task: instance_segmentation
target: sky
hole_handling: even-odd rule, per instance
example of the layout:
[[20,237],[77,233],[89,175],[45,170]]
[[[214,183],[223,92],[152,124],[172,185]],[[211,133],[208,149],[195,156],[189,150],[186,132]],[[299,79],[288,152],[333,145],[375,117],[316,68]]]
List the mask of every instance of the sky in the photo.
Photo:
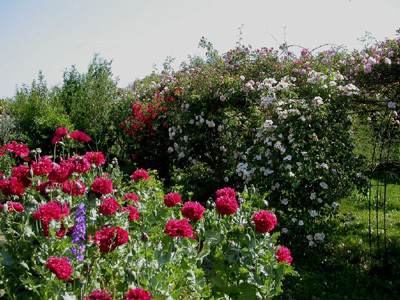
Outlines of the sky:
[[400,0],[394,0],[207,0],[30,0],[0,0],[0,98],[11,97],[15,94],[15,89],[31,83],[38,75],[41,70],[49,87],[61,84],[64,71],[74,65],[80,73],[86,72],[88,66],[97,52],[100,57],[112,62],[112,71],[120,87],[125,87],[136,79],[140,79],[150,74],[155,65],[159,71],[167,57],[175,58],[174,68],[178,68],[183,61],[187,61],[188,55],[204,55],[204,50],[197,48],[201,38],[205,37],[222,54],[234,48],[241,37],[241,44],[250,45],[254,48],[271,47],[276,49],[284,42],[290,45],[297,45],[311,49],[327,43],[346,46],[349,50],[362,49],[363,44],[359,39],[368,32],[379,41],[396,37],[396,30],[400,28]]

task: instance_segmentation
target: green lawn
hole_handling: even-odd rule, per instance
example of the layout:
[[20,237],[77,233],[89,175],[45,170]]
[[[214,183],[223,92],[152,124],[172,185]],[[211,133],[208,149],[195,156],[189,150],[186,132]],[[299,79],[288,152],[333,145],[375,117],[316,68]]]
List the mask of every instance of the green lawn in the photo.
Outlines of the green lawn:
[[371,214],[373,233],[370,250],[368,223],[369,225],[369,206],[368,197],[357,195],[342,200],[340,204],[340,214],[343,219],[332,224],[333,233],[329,237],[324,249],[314,249],[306,254],[293,250],[294,261],[293,265],[300,276],[288,278],[284,283],[284,294],[279,298],[287,299],[400,299],[400,185],[390,184],[387,187],[386,220],[387,236],[386,255],[385,254],[382,231],[383,227],[383,208],[379,205],[379,222],[381,239],[379,241],[379,252],[376,234],[376,223],[375,202]]

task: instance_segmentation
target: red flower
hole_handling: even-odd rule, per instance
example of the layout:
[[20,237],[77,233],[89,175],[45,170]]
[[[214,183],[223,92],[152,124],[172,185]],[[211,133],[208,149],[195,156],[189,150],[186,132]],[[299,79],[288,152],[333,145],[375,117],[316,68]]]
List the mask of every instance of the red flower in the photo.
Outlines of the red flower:
[[16,178],[27,188],[31,187],[32,183],[30,177],[30,171],[29,167],[22,165],[21,165],[17,167],[13,167],[13,171],[12,176]]
[[234,198],[236,197],[236,193],[234,189],[227,187],[219,190],[217,190],[216,194],[217,198],[221,197],[222,196],[228,196],[232,198]]
[[[62,205],[56,200],[52,201],[45,204],[41,204],[39,210],[35,211],[33,215],[34,220],[42,220],[43,227],[43,231],[45,236],[48,236],[49,222],[52,220],[57,220],[61,221],[62,217],[66,217],[70,214],[68,208],[65,203]],[[62,225],[60,231],[63,231],[63,227]]]
[[265,211],[261,210],[253,215],[253,220],[256,226],[256,231],[260,233],[264,233],[272,231],[277,223],[277,219],[275,215],[268,211]]
[[10,180],[9,180],[5,177],[3,173],[2,174],[0,178],[0,189],[2,192],[4,196],[6,196],[10,195],[11,191],[10,190]]
[[82,174],[83,174],[90,170],[90,164],[88,160],[85,157],[81,156],[76,156],[72,158],[68,158],[66,162],[67,163],[70,165],[71,171],[72,172],[76,172]]
[[165,233],[172,237],[193,237],[193,229],[186,218],[182,220],[171,220],[167,222],[165,231],[163,232]]
[[177,193],[168,193],[164,198],[164,202],[166,206],[170,208],[175,206],[177,203],[181,203],[181,196]]
[[130,221],[139,220],[140,218],[140,216],[137,209],[134,206],[130,205],[128,207],[124,207],[123,210],[124,211],[129,211],[129,215],[128,218]]
[[62,258],[54,257],[49,257],[47,263],[44,265],[61,280],[66,280],[70,278],[72,274],[72,268],[67,258],[66,257]]
[[147,180],[151,179],[150,178],[150,177],[146,170],[142,169],[140,169],[136,170],[132,175],[131,178],[136,181],[137,181],[142,178],[142,179]]
[[66,136],[68,132],[68,128],[66,127],[61,127],[57,129],[56,130],[56,135],[60,137],[61,139],[65,137]]
[[291,251],[286,247],[282,246],[277,250],[279,251],[275,251],[275,255],[276,254],[278,258],[277,259],[278,263],[281,262],[286,262],[290,265],[293,260],[293,259],[291,256]]
[[127,243],[129,237],[128,232],[123,229],[119,227],[116,227],[112,228],[103,228],[103,230],[95,233],[95,241],[96,245],[99,245],[100,251],[103,253],[108,253],[114,251],[117,247],[126,243]]
[[62,183],[69,179],[72,175],[73,171],[73,166],[70,162],[64,161],[66,162],[61,162],[59,165],[54,163],[52,171],[49,173],[48,177],[49,181],[60,183]]
[[104,199],[102,204],[99,207],[99,211],[101,214],[108,215],[112,215],[118,210],[120,206],[115,198],[111,197]]
[[92,184],[92,191],[103,195],[110,194],[113,190],[112,181],[109,179],[101,177],[96,177]]
[[22,182],[17,179],[19,178],[12,177],[10,181],[10,191],[11,195],[16,195],[20,196],[23,195],[24,191],[24,186]]
[[67,127],[61,127],[56,130],[56,136],[53,138],[52,143],[52,144],[56,144],[59,140],[60,141],[67,135],[68,129]]
[[123,299],[124,300],[150,300],[152,297],[149,292],[140,288],[135,288],[137,289],[131,289],[128,291]]
[[219,197],[216,202],[216,209],[219,214],[224,215],[230,215],[235,214],[238,208],[238,204],[235,198],[225,195],[223,196]]
[[36,191],[40,192],[41,195],[45,197],[48,197],[48,192],[45,190],[54,190],[57,185],[56,183],[52,182],[43,182],[39,181],[39,184],[35,188]]
[[11,201],[7,202],[8,206],[8,209],[10,213],[16,212],[14,211],[20,212],[24,211],[24,208],[22,204],[18,202],[14,202]]
[[85,296],[85,300],[113,300],[111,296],[111,293],[107,290],[94,290],[93,292],[92,290],[90,294]]
[[42,156],[44,157],[40,157],[38,162],[33,162],[31,166],[34,174],[35,176],[39,176],[44,174],[48,174],[52,171],[53,167],[53,163],[51,159],[46,156]]
[[124,200],[129,200],[133,201],[138,202],[140,201],[138,197],[135,193],[128,193],[130,194],[125,194],[124,196]]
[[69,134],[71,138],[75,140],[80,143],[87,142],[91,141],[91,138],[84,133],[80,131],[76,131]]
[[85,192],[86,188],[84,184],[78,179],[74,180],[70,181],[72,182],[67,182],[67,181],[62,184],[62,189],[64,193],[72,195],[72,196],[76,196],[81,195]]
[[93,164],[97,166],[101,165],[105,163],[105,158],[102,152],[88,152],[85,154],[85,158],[88,160],[90,164]]
[[184,217],[193,220],[199,220],[203,218],[203,214],[205,210],[206,210],[204,206],[197,202],[186,202],[183,207],[182,209],[182,213]]
[[29,150],[27,146],[22,144],[18,144],[14,141],[13,140],[11,144],[5,144],[3,148],[6,150],[7,150],[14,153],[18,156],[23,157],[25,157],[29,155]]

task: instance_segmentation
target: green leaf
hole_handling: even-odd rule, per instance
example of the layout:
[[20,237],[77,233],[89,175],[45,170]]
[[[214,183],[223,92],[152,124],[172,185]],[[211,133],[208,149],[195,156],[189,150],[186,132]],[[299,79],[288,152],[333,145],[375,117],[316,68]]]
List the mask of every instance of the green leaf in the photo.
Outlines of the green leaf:
[[1,254],[3,259],[2,259],[1,263],[6,266],[10,266],[14,264],[15,262],[10,254],[7,250],[3,249],[2,248]]

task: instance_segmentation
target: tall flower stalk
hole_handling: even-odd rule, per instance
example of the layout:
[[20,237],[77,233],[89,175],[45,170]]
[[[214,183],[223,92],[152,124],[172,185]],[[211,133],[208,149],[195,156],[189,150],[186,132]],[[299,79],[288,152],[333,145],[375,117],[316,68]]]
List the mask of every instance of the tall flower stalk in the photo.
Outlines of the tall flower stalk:
[[73,236],[72,243],[77,246],[72,246],[70,249],[73,254],[76,255],[77,260],[81,262],[85,259],[83,254],[86,250],[86,246],[83,242],[85,241],[86,229],[87,226],[85,218],[86,213],[85,210],[85,206],[82,202],[77,208],[75,215],[76,220],[75,223],[75,227],[73,230]]

